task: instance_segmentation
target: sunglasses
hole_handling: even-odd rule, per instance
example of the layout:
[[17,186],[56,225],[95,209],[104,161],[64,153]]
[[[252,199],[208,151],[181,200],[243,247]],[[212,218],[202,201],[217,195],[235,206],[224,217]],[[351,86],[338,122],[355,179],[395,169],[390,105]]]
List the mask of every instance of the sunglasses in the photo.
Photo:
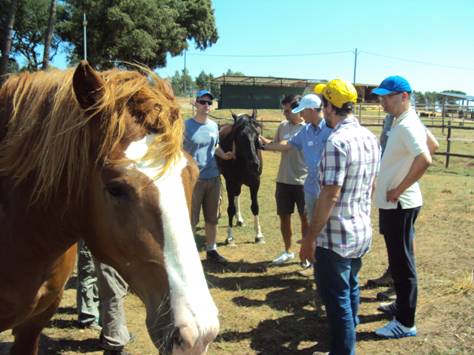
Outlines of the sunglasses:
[[197,100],[196,102],[200,104],[201,105],[206,105],[206,104],[210,106],[214,103],[213,102],[209,100]]
[[299,106],[299,102],[301,101],[297,100],[290,104],[291,109],[294,109]]

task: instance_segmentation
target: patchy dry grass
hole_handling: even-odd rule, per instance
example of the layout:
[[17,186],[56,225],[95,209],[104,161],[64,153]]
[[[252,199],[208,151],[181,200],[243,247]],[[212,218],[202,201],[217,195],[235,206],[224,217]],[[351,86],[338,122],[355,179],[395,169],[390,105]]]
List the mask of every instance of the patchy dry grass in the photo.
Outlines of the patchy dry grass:
[[[418,337],[399,340],[378,340],[372,332],[388,320],[377,311],[376,293],[384,289],[362,289],[360,310],[361,324],[357,330],[357,353],[365,354],[474,354],[474,285],[473,280],[474,258],[474,186],[472,162],[453,159],[453,168],[448,171],[443,170],[443,160],[436,158],[434,165],[422,181],[425,203],[417,223],[416,249],[420,288],[417,315]],[[298,261],[279,267],[269,267],[267,263],[283,249],[273,195],[276,173],[279,161],[279,153],[264,152],[264,169],[260,196],[262,228],[267,240],[265,245],[254,245],[248,190],[243,192],[242,209],[248,225],[236,229],[237,248],[220,246],[221,252],[233,262],[224,271],[204,264],[211,292],[220,311],[221,332],[210,348],[209,354],[310,354],[314,351],[328,351],[328,334],[324,310],[315,294],[315,286],[312,277],[301,276]],[[75,289],[68,288],[59,310],[42,338],[42,354],[101,354],[97,343],[98,333],[91,330],[78,330],[75,326]],[[151,354],[156,353],[147,335],[144,323],[144,308],[136,296],[130,295],[125,302],[129,327],[135,336],[135,341],[126,348],[134,354]],[[364,257],[359,281],[363,286],[367,279],[377,277],[387,266],[385,248],[382,238],[377,232],[378,227],[377,214],[373,211],[374,237],[372,251]],[[0,335],[0,354],[5,354],[12,338],[5,332]],[[226,228],[226,217],[219,222],[218,240],[223,242]],[[198,233],[196,240],[203,258],[203,235]],[[294,219],[294,240],[300,237],[298,220]]]

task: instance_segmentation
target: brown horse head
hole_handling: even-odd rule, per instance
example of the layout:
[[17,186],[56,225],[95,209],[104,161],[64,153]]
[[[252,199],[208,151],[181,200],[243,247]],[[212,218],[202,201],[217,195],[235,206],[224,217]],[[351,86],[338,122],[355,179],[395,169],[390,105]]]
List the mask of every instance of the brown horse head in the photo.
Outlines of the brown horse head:
[[[5,101],[7,123],[0,110],[0,174],[9,180],[8,184],[25,196],[23,211],[28,211],[32,227],[48,219],[49,229],[42,229],[44,243],[64,251],[79,238],[84,239],[96,257],[117,269],[146,305],[148,331],[155,345],[163,352],[203,353],[218,331],[217,309],[209,293],[190,225],[189,209],[192,192],[198,173],[196,166],[181,150],[183,125],[178,106],[168,85],[151,72],[118,71],[96,72],[84,61],[73,71],[30,74],[9,79],[0,92],[0,98]],[[14,235],[15,225],[8,227]]]

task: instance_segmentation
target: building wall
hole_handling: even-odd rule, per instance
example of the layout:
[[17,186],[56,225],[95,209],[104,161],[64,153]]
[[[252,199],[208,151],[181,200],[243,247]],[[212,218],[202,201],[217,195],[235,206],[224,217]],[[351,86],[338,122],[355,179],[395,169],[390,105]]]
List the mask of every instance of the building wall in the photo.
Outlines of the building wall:
[[231,85],[221,84],[221,91],[218,108],[222,108],[269,109],[276,109],[280,108],[280,101],[285,94],[302,94],[305,88],[295,87],[264,86],[242,85]]

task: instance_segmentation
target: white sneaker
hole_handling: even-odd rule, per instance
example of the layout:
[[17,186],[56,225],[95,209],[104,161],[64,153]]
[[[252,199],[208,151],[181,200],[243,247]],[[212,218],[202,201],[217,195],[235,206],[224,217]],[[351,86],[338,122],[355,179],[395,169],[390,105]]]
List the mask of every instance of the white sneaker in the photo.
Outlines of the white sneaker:
[[401,338],[405,337],[416,336],[417,332],[416,330],[416,326],[411,327],[407,327],[403,325],[395,319],[394,319],[383,327],[376,330],[375,334],[381,337],[388,338]]
[[277,265],[281,265],[287,262],[295,257],[294,253],[285,251],[275,259],[272,262],[272,264]]

